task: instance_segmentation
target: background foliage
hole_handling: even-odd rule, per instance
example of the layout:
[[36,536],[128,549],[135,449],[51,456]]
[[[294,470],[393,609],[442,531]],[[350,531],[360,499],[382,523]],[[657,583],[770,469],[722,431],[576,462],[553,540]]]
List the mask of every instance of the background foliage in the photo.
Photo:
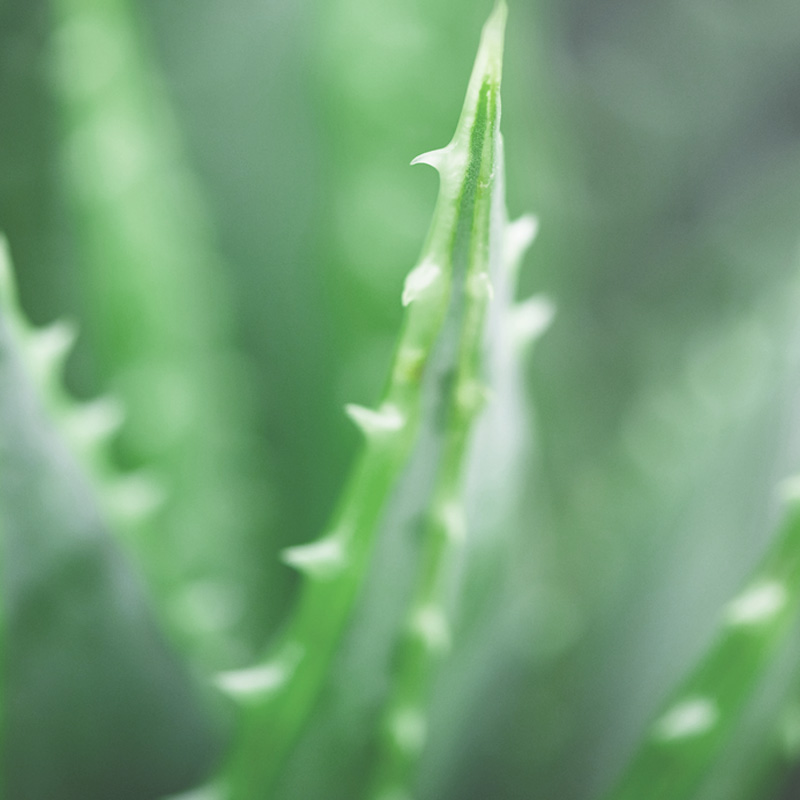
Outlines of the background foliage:
[[[800,8],[786,0],[752,4],[704,0],[655,3],[514,2],[507,45],[504,116],[511,215],[534,209],[542,230],[522,277],[526,290],[545,291],[558,305],[557,321],[538,347],[529,374],[537,426],[536,459],[525,479],[528,506],[521,520],[520,587],[506,611],[519,635],[471,703],[455,752],[433,756],[424,773],[428,797],[480,797],[594,798],[613,778],[666,691],[705,648],[721,608],[762,553],[777,516],[775,485],[798,464],[796,415],[800,369],[797,347],[800,83]],[[449,140],[487,4],[483,2],[324,0],[284,3],[249,0],[150,0],[136,5],[147,43],[156,60],[214,228],[234,311],[230,326],[247,374],[247,396],[257,447],[246,464],[252,504],[240,578],[254,604],[239,633],[241,662],[267,638],[289,608],[293,579],[275,557],[280,547],[309,540],[321,530],[358,441],[341,412],[343,402],[372,402],[379,394],[400,316],[400,288],[426,230],[435,192],[434,173],[406,167],[411,157]],[[0,12],[0,226],[12,243],[23,305],[40,324],[66,314],[80,320],[82,335],[68,373],[74,393],[88,397],[108,388],[99,329],[95,327],[63,170],[63,127],[54,90],[53,11],[37,0],[4,0]],[[764,797],[758,765],[782,759],[773,722],[790,691],[796,643],[787,649],[705,789],[707,798]],[[320,760],[313,765],[323,785],[336,766]]]

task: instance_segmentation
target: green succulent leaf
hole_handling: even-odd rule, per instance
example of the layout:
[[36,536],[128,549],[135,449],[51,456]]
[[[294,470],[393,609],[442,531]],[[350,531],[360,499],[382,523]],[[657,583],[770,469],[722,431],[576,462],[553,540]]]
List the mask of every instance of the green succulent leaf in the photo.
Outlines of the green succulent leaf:
[[422,263],[425,270],[432,264],[452,279],[448,315],[434,355],[432,378],[441,443],[438,468],[426,518],[418,581],[396,660],[375,777],[368,797],[376,800],[408,795],[418,759],[426,740],[429,697],[438,664],[451,645],[451,598],[467,531],[463,492],[464,472],[473,429],[490,391],[484,366],[484,328],[497,281],[507,282],[504,237],[507,228],[500,121],[500,88],[506,5],[499,2],[484,29],[457,132],[448,146],[415,159],[433,165],[441,174],[439,205]]
[[162,486],[159,512],[145,520],[135,514],[140,506],[151,507],[156,493],[142,481],[119,486],[120,529],[128,537],[169,628],[209,670],[227,668],[253,656],[275,581],[253,565],[267,562],[252,557],[257,533],[269,516],[263,477],[257,477],[264,465],[255,442],[250,368],[232,349],[235,331],[231,292],[198,186],[187,164],[183,144],[136,5],[128,0],[55,0],[54,6],[54,57],[64,136],[63,157],[66,196],[76,221],[77,268],[82,286],[89,345],[102,383],[119,396],[127,412],[118,447],[126,463],[157,475]]
[[2,534],[2,580],[4,676],[3,693],[3,796],[22,800],[47,797],[56,800],[124,798],[140,800],[191,785],[203,776],[221,749],[220,731],[189,675],[160,633],[137,575],[109,531],[92,486],[67,440],[60,435],[56,421],[81,413],[59,390],[59,370],[72,338],[69,327],[60,324],[39,331],[27,325],[16,304],[6,247],[0,242],[0,530]]
[[[449,638],[448,601],[465,532],[463,482],[472,430],[491,393],[486,358],[496,339],[521,341],[540,331],[550,311],[541,302],[513,309],[516,264],[536,230],[532,217],[509,227],[505,207],[500,112],[500,80],[506,5],[500,1],[486,25],[456,133],[449,145],[413,160],[434,166],[440,174],[440,189],[432,225],[418,262],[407,276],[401,298],[406,311],[387,387],[377,408],[348,405],[346,410],[366,439],[327,531],[316,542],[284,551],[284,561],[301,572],[304,579],[297,609],[267,657],[254,668],[221,675],[219,684],[241,701],[243,722],[230,761],[219,782],[220,795],[235,800],[264,797],[275,784],[331,672],[331,667],[367,575],[377,537],[384,534],[388,507],[396,506],[401,482],[419,487],[413,504],[428,520],[419,573],[422,579],[413,603],[386,723],[388,740],[376,785],[376,796],[409,780],[420,743],[428,684]],[[408,471],[412,452],[418,477]]]
[[695,667],[672,693],[645,734],[636,753],[614,789],[607,796],[608,800],[687,800],[694,797],[714,764],[717,756],[733,732],[742,712],[779,648],[797,623],[800,606],[800,508],[795,491],[790,491],[782,525],[768,554],[740,593],[726,607],[716,640]]

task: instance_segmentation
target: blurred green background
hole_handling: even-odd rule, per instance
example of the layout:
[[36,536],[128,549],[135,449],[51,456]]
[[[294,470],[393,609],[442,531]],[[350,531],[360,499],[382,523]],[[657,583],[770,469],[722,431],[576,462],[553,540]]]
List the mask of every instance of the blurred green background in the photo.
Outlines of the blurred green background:
[[[608,786],[663,696],[707,645],[720,610],[762,554],[779,513],[775,486],[798,465],[800,138],[800,6],[787,0],[752,3],[717,0],[510,2],[503,115],[510,214],[538,213],[542,230],[523,271],[524,293],[543,292],[555,302],[558,316],[527,367],[537,435],[521,522],[520,587],[510,609],[516,641],[484,670],[453,753],[424,769],[425,797],[587,800]],[[434,204],[437,178],[431,170],[407,167],[411,158],[450,140],[489,0],[295,0],[149,0],[135,4],[147,46],[158,67],[212,224],[231,298],[233,343],[247,367],[253,425],[251,492],[265,500],[248,520],[247,596],[259,600],[243,634],[242,659],[259,648],[288,610],[294,582],[275,557],[280,547],[310,539],[322,530],[358,441],[341,411],[343,402],[372,403],[379,394],[400,320],[402,280],[417,256]],[[63,171],[63,127],[54,85],[52,8],[37,0],[4,0],[0,5],[0,226],[11,242],[24,306],[36,323],[73,315],[85,328],[68,376],[75,394],[89,397],[106,389],[100,333],[92,324],[76,226]],[[776,757],[774,718],[791,693],[793,644],[770,678],[702,797],[761,797],[762,760]]]

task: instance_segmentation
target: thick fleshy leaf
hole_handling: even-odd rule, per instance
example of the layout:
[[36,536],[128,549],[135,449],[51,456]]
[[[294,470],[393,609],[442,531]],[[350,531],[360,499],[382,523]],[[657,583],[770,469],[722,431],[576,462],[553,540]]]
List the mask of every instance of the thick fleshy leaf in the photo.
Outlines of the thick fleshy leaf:
[[[245,359],[231,349],[237,333],[227,273],[217,250],[200,191],[188,166],[181,137],[146,35],[140,9],[133,0],[57,0],[53,3],[55,84],[61,105],[65,194],[75,221],[76,265],[86,302],[85,315],[90,346],[99,376],[124,402],[127,415],[118,446],[127,463],[157,472],[169,488],[156,518],[124,526],[132,547],[171,630],[209,670],[227,668],[254,656],[254,641],[261,642],[261,626],[280,601],[272,595],[279,581],[269,579],[270,559],[257,557],[267,539],[259,538],[269,515],[261,448],[256,445],[252,376]],[[121,487],[120,510],[131,512],[142,499],[141,486]]]
[[[451,603],[467,531],[463,488],[472,435],[494,387],[508,390],[507,348],[518,363],[521,341],[537,332],[532,316],[513,308],[516,263],[536,228],[531,218],[510,228],[506,217],[500,120],[500,79],[506,6],[500,1],[486,25],[455,137],[448,146],[414,159],[438,169],[441,186],[432,226],[418,263],[408,274],[401,298],[406,314],[385,396],[375,409],[349,405],[346,410],[367,440],[328,529],[317,542],[285,552],[284,561],[300,570],[304,579],[299,606],[268,658],[251,670],[223,675],[220,683],[237,697],[243,706],[243,725],[230,763],[218,785],[220,796],[241,800],[262,797],[278,780],[324,686],[330,681],[334,658],[352,621],[356,600],[373,567],[372,551],[379,540],[381,548],[396,546],[395,532],[415,518],[424,520],[419,564],[410,567],[407,552],[395,563],[394,576],[369,592],[388,613],[381,615],[369,660],[385,652],[398,632],[402,639],[385,724],[385,743],[374,791],[376,797],[402,789],[410,780],[424,736],[430,683],[450,642]],[[416,572],[421,580],[410,610],[402,611],[407,598],[393,578],[411,578]],[[542,304],[536,319],[542,324],[550,314]],[[386,666],[378,657],[376,675],[383,679]],[[495,442],[509,444],[504,433]]]
[[3,797],[21,800],[106,800],[111,797],[144,800],[193,784],[211,768],[221,746],[220,729],[187,670],[162,636],[136,573],[109,532],[90,482],[53,420],[65,402],[56,396],[57,370],[67,342],[59,327],[36,332],[27,326],[15,307],[9,267],[4,246],[0,251],[0,530],[2,534],[2,591],[5,664],[3,690]]
[[779,647],[789,639],[800,614],[800,507],[794,479],[786,484],[789,489],[783,523],[768,554],[743,589],[725,608],[716,640],[666,701],[656,719],[645,732],[635,755],[607,800],[632,800],[645,797],[649,800],[689,800],[696,797],[706,778],[712,771],[719,753],[731,737],[746,705],[754,696],[760,679],[766,675]]

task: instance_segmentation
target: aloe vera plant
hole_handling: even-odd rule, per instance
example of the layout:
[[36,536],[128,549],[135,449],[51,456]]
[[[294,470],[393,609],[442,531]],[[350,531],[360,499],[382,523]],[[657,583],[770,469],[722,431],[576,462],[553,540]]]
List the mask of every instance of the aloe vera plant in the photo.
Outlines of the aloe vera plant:
[[[253,416],[237,398],[247,368],[232,353],[236,324],[216,249],[163,89],[147,56],[136,7],[126,0],[55,0],[57,94],[60,103],[67,195],[78,222],[78,251],[99,378],[116,397],[76,405],[62,388],[61,368],[73,335],[68,325],[35,330],[19,312],[5,252],[0,257],[0,526],[4,582],[0,648],[7,666],[0,706],[5,754],[0,777],[8,800],[160,798],[197,784],[186,800],[247,800],[323,796],[391,800],[459,795],[452,764],[464,764],[471,694],[500,684],[505,658],[542,645],[519,617],[557,613],[559,595],[526,596],[538,579],[528,564],[509,569],[521,540],[537,538],[531,523],[514,539],[508,512],[522,481],[518,458],[530,451],[529,416],[520,375],[527,345],[547,324],[553,309],[539,298],[517,304],[517,269],[538,228],[533,216],[507,222],[499,86],[507,5],[498,0],[483,35],[455,135],[449,145],[415,158],[439,172],[439,196],[426,243],[401,292],[404,316],[383,394],[373,408],[349,403],[345,410],[362,435],[360,449],[321,537],[274,554],[275,542],[291,534],[268,531],[256,542],[253,530],[270,522],[253,473],[257,465]],[[791,499],[771,554],[727,609],[716,642],[669,698],[609,800],[705,800],[704,785],[797,617],[797,502]],[[231,699],[237,722],[230,740],[192,677],[192,667]],[[365,702],[347,725],[343,685],[370,676]],[[286,566],[299,573],[295,606],[281,609]],[[492,785],[493,797],[539,795],[538,783],[512,788]],[[109,442],[119,427],[123,463],[147,471],[132,474],[118,467]],[[257,619],[278,632],[265,648]],[[757,758],[770,762],[779,746],[771,741]],[[526,761],[528,742],[506,743]],[[367,13],[343,2],[344,17]],[[303,773],[321,764],[316,782]],[[364,660],[356,678],[347,669]]]
[[[505,3],[499,2],[484,32],[457,133],[449,146],[415,159],[437,167],[443,180],[429,239],[418,264],[407,277],[402,299],[407,314],[384,399],[376,410],[350,405],[346,409],[367,440],[326,533],[316,543],[286,550],[283,561],[301,571],[305,580],[297,609],[267,659],[253,668],[221,674],[218,684],[241,702],[240,731],[215,790],[230,798],[262,797],[274,783],[317,698],[364,578],[384,510],[423,427],[435,441],[434,490],[420,501],[430,518],[420,570],[424,580],[411,608],[406,657],[397,674],[397,695],[407,703],[405,687],[412,686],[415,716],[424,714],[427,677],[420,684],[416,673],[432,674],[436,654],[449,636],[447,614],[457,548],[464,537],[462,483],[471,431],[488,393],[485,364],[487,310],[496,287],[502,310],[491,315],[493,326],[507,329],[497,337],[509,339],[508,328],[528,339],[539,330],[548,313],[529,305],[513,313],[514,264],[534,235],[535,225],[527,218],[510,227],[505,216],[499,94]],[[138,127],[136,107],[148,98],[144,68],[126,59],[133,51],[125,3],[113,6],[65,5],[62,11],[61,47],[74,46],[64,81],[68,120],[75,120],[75,146],[116,116],[107,117],[118,105],[119,120],[132,126],[126,135],[138,149],[154,146],[157,128]],[[109,154],[101,137],[96,148],[72,149],[80,202],[86,210],[90,240],[110,241],[136,220],[137,194],[147,191],[146,171],[128,178],[108,206]],[[99,84],[76,61],[103,45],[120,52],[122,64],[111,64]],[[388,727],[399,734],[386,752],[387,765],[398,754],[405,760],[417,746],[402,754],[408,709],[397,707],[397,696],[388,703]],[[110,298],[139,302],[146,311],[152,287],[137,289],[135,270],[126,270],[133,282],[123,283]],[[115,416],[100,406],[83,427],[103,441],[113,431]],[[97,487],[103,488],[108,462],[89,440],[88,462],[98,468]],[[54,367],[46,367],[41,388],[45,397],[60,396]],[[411,763],[387,772],[391,784],[410,781]],[[42,338],[60,356],[60,327]],[[147,563],[153,560],[134,540],[135,549]],[[152,359],[160,357],[156,325]],[[116,102],[111,105],[106,96],[115,86]],[[95,184],[85,186],[83,176],[94,176]],[[87,52],[74,50],[76,36]],[[101,159],[90,170],[86,159]],[[14,308],[9,289],[8,309]]]

